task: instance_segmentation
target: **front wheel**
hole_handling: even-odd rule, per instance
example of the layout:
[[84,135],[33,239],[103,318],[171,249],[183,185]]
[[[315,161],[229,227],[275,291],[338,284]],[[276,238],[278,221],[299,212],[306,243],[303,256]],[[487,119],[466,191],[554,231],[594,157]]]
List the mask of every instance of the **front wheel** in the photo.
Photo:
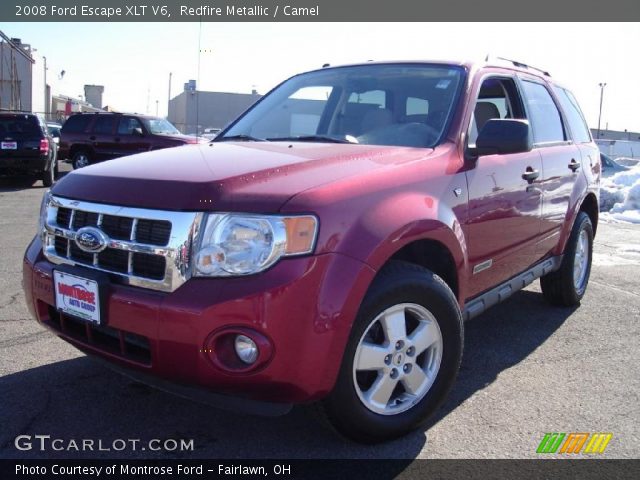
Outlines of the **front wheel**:
[[321,409],[336,430],[345,436],[362,443],[375,443],[399,437],[424,424],[429,417],[440,405],[453,384],[461,361],[463,341],[463,326],[461,313],[454,294],[439,276],[419,266],[402,262],[393,262],[382,271],[368,292],[357,316],[334,390],[321,404]]
[[564,306],[578,306],[586,291],[590,275],[592,259],[593,241],[593,227],[589,216],[584,212],[579,212],[571,232],[564,254],[560,269],[540,278],[541,289],[546,300],[553,305]]

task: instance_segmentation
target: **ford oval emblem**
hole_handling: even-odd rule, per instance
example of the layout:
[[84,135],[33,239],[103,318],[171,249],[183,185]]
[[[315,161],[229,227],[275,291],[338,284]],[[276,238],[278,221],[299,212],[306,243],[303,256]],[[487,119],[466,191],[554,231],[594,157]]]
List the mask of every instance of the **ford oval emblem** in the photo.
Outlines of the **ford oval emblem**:
[[76,234],[75,241],[76,245],[82,250],[89,253],[98,253],[102,251],[107,247],[109,239],[102,231],[94,227],[83,227],[78,230]]

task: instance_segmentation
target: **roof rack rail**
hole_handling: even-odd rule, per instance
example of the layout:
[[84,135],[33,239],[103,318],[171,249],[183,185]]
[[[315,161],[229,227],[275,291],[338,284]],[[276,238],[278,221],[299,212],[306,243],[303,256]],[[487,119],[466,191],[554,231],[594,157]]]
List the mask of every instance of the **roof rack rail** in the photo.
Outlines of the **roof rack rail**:
[[534,70],[548,77],[551,77],[551,75],[548,71],[529,65],[519,61],[506,58],[502,57],[492,57],[488,55],[484,61],[489,62],[493,58],[496,60],[500,60],[511,64],[516,67],[525,69]]

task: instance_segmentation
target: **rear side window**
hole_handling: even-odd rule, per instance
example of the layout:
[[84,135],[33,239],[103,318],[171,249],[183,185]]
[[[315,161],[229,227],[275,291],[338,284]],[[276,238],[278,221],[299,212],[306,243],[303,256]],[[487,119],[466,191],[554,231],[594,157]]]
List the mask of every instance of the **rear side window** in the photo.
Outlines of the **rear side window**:
[[561,142],[566,139],[561,117],[556,105],[546,87],[540,84],[524,80],[523,85],[524,93],[529,113],[530,121],[532,125],[534,142],[538,144],[544,143]]
[[111,134],[113,131],[115,117],[111,115],[99,115],[96,119],[93,129],[93,133],[100,134]]
[[75,133],[79,133],[84,131],[88,125],[91,117],[87,115],[73,115],[67,119],[63,126],[61,130],[62,132]]
[[591,141],[591,138],[587,124],[575,98],[568,90],[554,86],[554,90],[567,119],[573,138],[576,143],[587,143]]
[[414,115],[429,115],[429,101],[425,99],[414,97],[407,97],[406,101],[405,110],[405,115],[409,116]]

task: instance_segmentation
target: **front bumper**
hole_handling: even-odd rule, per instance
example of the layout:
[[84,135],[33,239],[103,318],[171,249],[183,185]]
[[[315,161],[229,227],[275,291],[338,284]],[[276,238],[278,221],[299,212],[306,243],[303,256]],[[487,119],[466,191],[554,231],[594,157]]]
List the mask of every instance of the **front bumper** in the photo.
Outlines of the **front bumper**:
[[[55,309],[52,273],[55,266],[43,257],[40,240],[37,236],[26,251],[23,265],[24,287],[28,305],[35,318],[62,338],[85,352],[99,356],[117,365],[179,384],[202,387],[211,391],[273,402],[300,403],[319,399],[330,392],[335,382],[353,320],[375,272],[361,262],[339,254],[333,254],[285,259],[264,273],[248,277],[227,279],[191,279],[171,294],[113,283],[109,287],[106,307],[107,329],[96,329],[59,314]],[[234,373],[220,369],[211,359],[206,342],[211,333],[227,327],[250,329],[269,339],[273,348],[270,360],[258,370]]]

